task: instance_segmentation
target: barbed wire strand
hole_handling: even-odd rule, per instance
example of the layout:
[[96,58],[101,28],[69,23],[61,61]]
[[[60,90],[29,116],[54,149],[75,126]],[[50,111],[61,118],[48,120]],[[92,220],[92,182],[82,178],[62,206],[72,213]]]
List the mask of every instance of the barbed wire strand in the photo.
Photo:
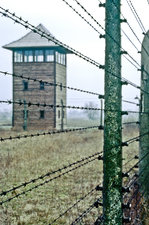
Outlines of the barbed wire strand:
[[97,200],[91,205],[78,217],[70,224],[73,225],[74,225],[81,221],[82,221],[83,218],[89,213],[90,213],[91,210],[95,207],[102,206],[103,205],[100,201],[103,199],[101,198],[100,198]]
[[[103,30],[105,31],[105,28],[90,14],[92,13],[89,13],[86,9],[79,1],[75,0],[74,0],[82,9],[98,26]],[[132,60],[135,62],[133,64],[132,61],[131,61],[124,55],[125,58],[134,66],[138,69],[138,67],[134,64],[136,64],[140,67],[141,67],[139,63],[127,52],[128,55],[131,59]],[[119,45],[119,44],[109,33],[105,33],[109,36]],[[122,50],[126,52],[125,49],[120,46]],[[69,5],[69,7],[73,9],[74,8]],[[63,1],[67,4],[65,0],[61,0]]]
[[6,75],[10,75],[14,77],[17,77],[23,79],[30,80],[35,82],[47,84],[47,85],[52,86],[63,88],[72,90],[82,92],[89,94],[100,96],[101,99],[103,95],[101,94],[89,91],[80,89],[78,88],[71,87],[61,84],[63,83],[58,84],[60,83],[54,83],[42,80],[37,80],[39,79],[29,77],[22,75],[15,74],[13,73],[9,73],[4,71],[0,71],[0,73]]
[[99,185],[97,186],[90,191],[85,195],[78,200],[71,206],[56,218],[48,225],[52,225],[53,224],[63,216],[69,211],[77,205],[87,197],[92,194],[95,190],[102,190],[102,186],[101,188]]
[[128,174],[137,166],[139,165],[141,161],[149,155],[149,152],[147,153],[140,159],[139,160],[136,164],[135,164],[126,172],[124,173]]
[[4,196],[3,195],[5,196],[8,193],[16,190],[22,187],[25,187],[30,184],[33,183],[37,182],[37,181],[46,178],[44,177],[48,177],[57,173],[58,172],[62,172],[62,171],[72,167],[73,166],[74,166],[85,161],[94,157],[101,154],[103,152],[98,152],[96,153],[91,155],[87,157],[81,159],[69,164],[70,165],[66,165],[61,168],[59,168],[53,171],[47,172],[46,174],[42,175],[38,176],[40,177],[35,178],[23,183],[8,190],[4,191],[3,190],[0,194],[0,196]]
[[42,136],[49,135],[53,135],[57,134],[66,133],[78,131],[82,131],[90,129],[94,129],[99,128],[97,129],[103,130],[103,127],[99,126],[91,126],[91,127],[75,128],[60,130],[56,130],[40,133],[31,134],[19,135],[15,136],[11,136],[4,138],[5,137],[0,137],[0,141],[3,142],[8,140],[11,141],[17,139],[19,140],[23,138],[37,137]]
[[77,106],[61,105],[56,105],[44,103],[34,103],[29,101],[29,102],[24,103],[24,101],[22,100],[15,101],[9,100],[0,100],[0,104],[16,104],[20,106],[24,105],[25,104],[29,107],[34,106],[41,107],[39,106],[46,108],[44,107],[48,107],[52,109],[57,108],[65,108],[70,109],[85,110],[89,110],[94,111],[92,110],[98,111],[102,111],[100,110],[107,112],[121,112],[123,116],[124,115],[128,115],[130,113],[140,114],[139,113],[145,114],[149,114],[149,112],[147,111],[142,112],[138,111],[131,111],[129,110],[125,111],[111,110],[113,109],[109,110],[101,109],[102,108],[90,107]]
[[[14,14],[16,13],[10,13],[9,10],[7,10],[3,8],[0,6],[0,10],[1,9],[5,12],[0,12],[2,15],[11,19],[15,22],[23,26],[27,29],[29,29],[35,33],[39,34],[42,37],[46,38],[48,40],[52,41],[56,44],[65,48],[70,51],[71,51],[76,55],[90,63],[101,69],[105,69],[105,66],[100,64],[79,52],[67,45],[63,43],[50,34],[47,34],[29,23],[28,22],[28,21],[23,20],[22,17],[19,17]],[[113,76],[114,76],[121,80],[121,79],[129,84],[134,87],[139,89],[148,94],[149,94],[149,93],[144,90],[140,89],[142,88],[127,79],[123,77],[122,78],[115,74],[109,71],[106,72],[108,72]],[[10,15],[7,14],[9,13]],[[13,16],[10,16],[11,15]],[[18,19],[15,19],[16,18]]]
[[4,11],[5,12],[0,12],[3,16],[7,17],[12,20],[16,23],[17,23],[23,26],[27,29],[29,29],[35,33],[36,33],[50,41],[51,41],[60,46],[68,50],[84,60],[92,64],[101,69],[105,68],[102,65],[94,60],[78,51],[71,47],[66,44],[65,44],[57,39],[49,33],[47,33],[43,31],[39,28],[37,28],[31,24],[24,20],[20,17],[16,16],[15,13],[11,13],[7,8],[7,10],[0,6],[0,9]]
[[[12,77],[17,77],[23,79],[30,80],[35,82],[42,83],[49,85],[58,87],[72,90],[82,92],[89,94],[96,95],[99,97],[104,99],[104,95],[102,94],[97,93],[86,90],[78,89],[80,88],[71,87],[64,85],[61,83],[60,84],[56,83],[49,82],[42,80],[38,80],[38,79],[25,76],[12,73],[11,73],[4,71],[0,71],[0,74],[9,75],[14,76]],[[138,103],[126,100],[122,100],[123,102],[137,105],[138,106],[139,104]]]
[[141,29],[143,33],[146,33],[146,30],[137,12],[131,0],[127,1],[129,0],[126,0],[127,3],[131,11],[135,18]]
[[98,159],[100,157],[95,157],[95,158],[88,160],[88,161],[81,164],[69,170],[58,175],[43,182],[38,184],[37,185],[33,187],[18,194],[14,195],[14,196],[9,198],[5,200],[0,202],[0,205],[5,204],[3,203],[9,202],[14,199],[19,197],[20,196],[32,191],[32,190],[37,189],[37,188],[42,186],[48,183],[61,177],[77,169],[82,167],[83,166],[87,165],[89,163],[94,161]]
[[140,156],[136,155],[134,156],[130,159],[124,164],[123,163],[123,168],[127,166],[126,165],[130,163],[131,161],[136,159],[136,160],[140,158],[138,157]]

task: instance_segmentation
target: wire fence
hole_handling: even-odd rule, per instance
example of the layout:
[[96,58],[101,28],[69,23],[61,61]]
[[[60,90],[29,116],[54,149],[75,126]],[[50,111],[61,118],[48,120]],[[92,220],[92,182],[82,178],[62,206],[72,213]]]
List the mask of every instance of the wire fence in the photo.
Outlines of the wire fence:
[[[121,98],[121,102],[140,108],[135,110],[131,109],[121,111],[113,109],[113,105],[108,111],[101,103],[101,107],[67,105],[66,102],[57,104],[45,97],[43,102],[35,96],[33,99],[37,84],[45,87],[56,88],[51,90],[64,89],[65,91],[69,90],[96,96],[102,101],[106,101],[105,94],[98,93],[83,89],[68,86],[64,83],[39,79],[29,74],[10,73],[0,70],[0,75],[10,76],[22,83],[25,80],[31,83],[33,88],[26,90],[31,93],[28,97],[24,90],[17,88],[22,94],[17,98],[13,96],[13,100],[0,100],[0,104],[9,104],[13,106],[13,110],[19,114],[23,113],[23,124],[24,132],[19,133],[15,131],[4,132],[0,137],[1,151],[0,155],[4,174],[2,174],[3,182],[0,192],[0,213],[2,213],[2,221],[6,220],[5,217],[9,217],[13,209],[16,214],[13,223],[24,223],[25,219],[18,216],[19,206],[24,212],[27,219],[35,221],[34,224],[79,224],[95,224],[93,225],[105,224],[104,205],[104,194],[103,165],[105,162],[105,154],[102,150],[103,146],[103,131],[106,136],[105,129],[104,118],[106,113],[121,113],[121,118],[133,114],[138,115],[137,119],[130,121],[122,121],[120,130],[123,130],[124,140],[119,144],[115,141],[111,148],[107,147],[107,152],[122,146],[123,150],[122,163],[122,176],[123,178],[121,190],[123,197],[121,208],[123,213],[121,217],[122,224],[138,224],[145,219],[146,201],[145,202],[146,188],[148,184],[147,161],[149,154],[145,147],[141,149],[146,152],[140,156],[139,153],[139,144],[149,136],[149,130],[140,131],[141,116],[149,116],[148,108],[142,110],[142,97],[139,102],[140,103]],[[74,54],[94,66],[107,72],[113,77],[123,86],[128,84],[140,91],[142,95],[148,96],[149,92],[144,84],[139,86],[131,81],[108,70],[105,66],[59,40],[49,33],[37,28],[26,20],[7,9],[0,6],[0,14],[38,35],[46,40],[50,41]],[[75,4],[82,10],[82,14],[72,5],[67,0],[61,0],[68,6],[102,38],[109,37],[120,48],[121,54],[135,69],[139,70],[148,77],[148,71],[142,67],[132,55],[122,47],[117,41],[94,17],[79,1],[74,0]],[[60,129],[51,128],[43,130],[43,128],[33,131],[28,129],[27,123],[29,114],[33,110],[35,114],[39,111],[44,120],[43,108],[49,112],[54,113],[61,109]],[[69,109],[78,111],[89,112],[100,112],[96,121],[92,125],[85,121],[86,125],[77,124],[77,127],[66,127],[63,114]],[[143,33],[147,32],[133,4],[130,0],[126,1],[132,12]],[[142,44],[135,31],[129,23],[127,19],[121,14],[124,20],[120,22],[125,22],[139,43]],[[122,32],[134,48],[138,51],[138,47],[123,29]],[[99,7],[104,7],[107,5],[100,1]],[[144,45],[142,47],[148,56],[148,51]],[[112,0],[112,4],[117,8],[116,1]],[[27,167],[27,171],[23,169],[23,163]],[[92,22],[83,15],[88,15]],[[59,95],[63,98],[63,92]],[[16,171],[10,171],[14,167]],[[12,177],[12,181],[7,179]],[[1,124],[0,126],[5,126],[5,124]],[[38,204],[37,208],[33,206]],[[7,219],[8,224],[11,221]],[[22,182],[22,174],[24,178]],[[32,169],[32,162],[34,165]]]

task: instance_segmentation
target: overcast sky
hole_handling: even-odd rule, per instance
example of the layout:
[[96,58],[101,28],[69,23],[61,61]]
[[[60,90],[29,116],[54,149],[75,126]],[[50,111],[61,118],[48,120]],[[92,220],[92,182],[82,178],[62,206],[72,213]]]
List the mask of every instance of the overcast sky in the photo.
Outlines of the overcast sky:
[[[27,0],[23,1],[17,0],[0,0],[0,5],[4,8],[16,13],[16,14],[36,26],[41,23],[58,39],[100,63],[104,65],[104,39],[99,39],[98,33],[96,32],[68,7],[62,0],[46,0],[42,1],[32,0]],[[67,84],[71,86],[91,91],[95,91],[102,94],[104,93],[104,72],[86,62],[74,55],[68,55]],[[20,25],[16,24],[8,18],[0,17],[0,70],[12,72],[12,58],[11,51],[2,48],[2,46],[18,39],[30,31]],[[104,8],[98,8],[99,0],[78,0],[96,19],[104,27],[105,16],[105,12]],[[147,31],[149,27],[149,6],[146,0],[132,0],[133,3]],[[126,0],[121,0],[122,5],[121,10],[124,15],[141,41],[143,40],[142,32],[128,6]],[[122,76],[137,84],[140,84],[140,73],[129,63],[123,58],[122,61]],[[91,101],[98,102],[97,97],[83,94],[72,91],[73,92],[68,92],[68,105],[84,105],[85,102]],[[11,77],[5,77],[0,74],[0,99],[12,99],[12,86]],[[122,35],[122,45],[140,64],[140,55],[128,40]],[[123,88],[123,93],[124,99],[133,100],[136,95],[139,95],[138,91],[130,86]],[[141,51],[141,46],[140,44],[131,32],[127,24],[122,24],[122,28],[137,47]],[[71,4],[102,33],[104,32],[77,6],[74,0],[66,0]],[[130,104],[126,106],[129,110],[131,108]],[[4,109],[7,106],[3,106]],[[2,108],[1,104],[0,108]]]

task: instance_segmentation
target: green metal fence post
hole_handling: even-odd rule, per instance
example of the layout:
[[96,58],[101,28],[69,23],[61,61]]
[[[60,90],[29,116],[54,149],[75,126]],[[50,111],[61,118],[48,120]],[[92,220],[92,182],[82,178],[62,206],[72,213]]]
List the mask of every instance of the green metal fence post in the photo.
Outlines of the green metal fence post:
[[141,174],[140,179],[140,184],[142,193],[144,192],[145,199],[149,201],[149,182],[145,182],[147,181],[145,180],[149,178],[149,130],[149,82],[149,51],[148,47],[149,43],[149,33],[148,31],[144,38],[142,45],[141,58],[141,90],[145,91],[141,91],[140,104],[140,137],[140,158],[141,161],[139,165],[139,169]]
[[103,193],[103,207],[104,225],[122,225],[122,149],[121,145],[122,141],[122,135],[121,112],[121,46],[120,23],[120,0],[106,0],[106,44],[105,67],[105,108],[104,123],[104,170]]

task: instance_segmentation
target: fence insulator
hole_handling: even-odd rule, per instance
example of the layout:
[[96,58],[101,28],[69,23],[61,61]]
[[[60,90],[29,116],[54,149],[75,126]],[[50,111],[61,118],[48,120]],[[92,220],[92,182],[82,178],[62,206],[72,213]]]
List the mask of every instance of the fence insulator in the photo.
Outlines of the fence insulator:
[[121,81],[121,85],[128,85],[128,82],[126,81]]
[[126,111],[122,111],[121,113],[122,117],[124,115],[128,115],[128,112]]
[[124,209],[130,209],[131,208],[131,204],[130,203],[124,204],[123,202],[122,207]]
[[139,165],[138,164],[133,167],[135,168],[139,168]]
[[98,185],[97,184],[96,191],[103,191],[103,187],[102,187]]
[[136,70],[142,72],[144,70],[140,69],[138,69]]
[[102,156],[98,156],[98,160],[103,160],[103,157]]
[[127,147],[130,145],[126,142],[122,142],[122,147],[126,146]]
[[123,217],[123,223],[130,223],[131,222],[131,218],[130,217],[126,218],[128,217]]
[[105,65],[99,65],[100,70],[101,69],[105,69]]
[[102,35],[102,34],[98,37],[101,38],[105,38],[105,35]]
[[126,51],[122,51],[120,52],[122,56],[122,54],[128,54],[128,52]]
[[126,177],[128,178],[129,177],[129,173],[122,173],[122,176],[123,178]]
[[103,205],[101,202],[100,203],[98,199],[94,204],[94,205],[97,209],[99,206],[103,206]]
[[127,23],[127,20],[125,19],[120,19],[120,23]]
[[105,127],[100,125],[98,128],[99,130],[103,130],[104,128]]
[[100,2],[99,7],[105,7],[105,3],[101,3]]
[[136,173],[133,175],[137,178],[140,176],[138,175],[140,174]]
[[100,99],[104,99],[105,96],[104,95],[100,95],[99,93],[98,98]]
[[131,189],[130,191],[130,187],[122,187],[122,192],[125,193],[130,193]]

